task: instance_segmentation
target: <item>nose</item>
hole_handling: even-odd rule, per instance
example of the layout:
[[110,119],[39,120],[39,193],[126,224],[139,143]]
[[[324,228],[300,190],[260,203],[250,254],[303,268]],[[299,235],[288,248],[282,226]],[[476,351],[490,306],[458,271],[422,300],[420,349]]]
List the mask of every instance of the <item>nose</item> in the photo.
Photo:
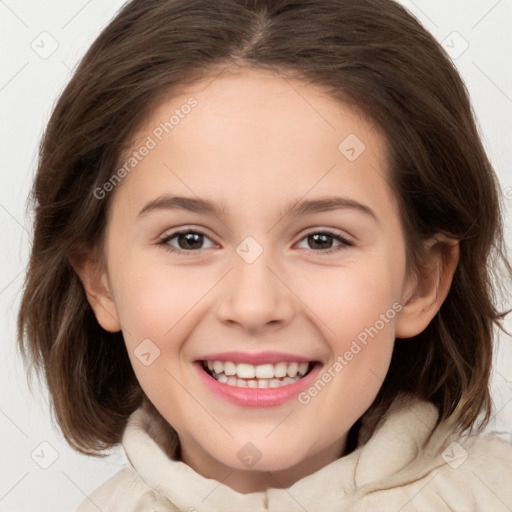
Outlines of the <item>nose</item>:
[[223,323],[233,326],[237,326],[253,334],[282,327],[290,323],[296,313],[293,295],[279,271],[273,268],[271,259],[265,252],[255,261],[249,263],[235,253],[233,257],[233,269],[226,278],[217,312],[218,319]]

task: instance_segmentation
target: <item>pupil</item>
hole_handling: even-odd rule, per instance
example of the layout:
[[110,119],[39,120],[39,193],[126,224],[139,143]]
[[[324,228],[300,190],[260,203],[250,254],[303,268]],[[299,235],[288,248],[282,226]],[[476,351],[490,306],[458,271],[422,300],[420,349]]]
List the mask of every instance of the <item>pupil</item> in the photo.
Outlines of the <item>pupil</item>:
[[202,245],[203,241],[203,235],[196,233],[187,233],[178,235],[178,242],[181,249],[200,249]]
[[[308,239],[310,247],[314,248],[323,249],[327,249],[332,247],[332,238],[330,235],[322,234],[309,235]],[[313,241],[313,243],[310,242]]]

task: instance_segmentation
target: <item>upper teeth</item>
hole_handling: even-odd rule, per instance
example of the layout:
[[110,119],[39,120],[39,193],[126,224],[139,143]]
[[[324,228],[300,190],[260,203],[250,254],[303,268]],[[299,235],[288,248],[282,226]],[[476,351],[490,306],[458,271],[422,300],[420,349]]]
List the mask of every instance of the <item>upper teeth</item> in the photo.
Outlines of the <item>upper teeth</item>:
[[238,378],[247,379],[259,378],[263,379],[282,378],[287,376],[293,378],[299,374],[302,376],[307,373],[309,366],[308,362],[299,363],[295,362],[280,362],[276,364],[264,364],[255,366],[247,363],[236,363],[229,361],[207,361],[207,365],[209,370],[219,374],[223,373],[227,376],[237,376]]

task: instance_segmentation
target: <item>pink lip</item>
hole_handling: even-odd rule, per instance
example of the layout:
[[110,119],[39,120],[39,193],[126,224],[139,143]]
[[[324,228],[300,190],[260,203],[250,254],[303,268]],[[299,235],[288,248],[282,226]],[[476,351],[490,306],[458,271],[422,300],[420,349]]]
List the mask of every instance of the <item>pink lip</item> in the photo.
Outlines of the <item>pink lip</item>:
[[[268,407],[280,405],[296,397],[300,393],[310,386],[321,370],[321,365],[315,365],[307,375],[296,382],[277,388],[264,388],[266,389],[237,387],[219,382],[207,373],[203,368],[202,363],[198,362],[194,364],[197,369],[201,378],[208,389],[217,396],[236,405],[248,407]],[[285,361],[288,359],[280,359],[280,361]]]
[[197,361],[230,361],[238,363],[245,363],[254,365],[265,364],[273,364],[281,362],[310,362],[312,359],[291,354],[276,352],[262,352],[258,353],[236,352],[224,352],[205,355],[197,359]]

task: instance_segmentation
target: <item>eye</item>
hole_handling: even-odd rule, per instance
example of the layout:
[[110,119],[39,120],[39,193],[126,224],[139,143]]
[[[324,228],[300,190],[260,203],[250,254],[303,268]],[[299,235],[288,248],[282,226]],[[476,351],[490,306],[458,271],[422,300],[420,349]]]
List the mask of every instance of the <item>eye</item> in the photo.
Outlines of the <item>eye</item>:
[[[187,229],[174,232],[166,236],[159,241],[158,244],[164,246],[165,249],[172,252],[179,251],[196,251],[210,247],[215,247],[215,244],[210,240],[206,234],[198,230]],[[206,247],[202,245],[206,242],[210,243]]]
[[304,241],[310,246],[303,248],[316,252],[320,252],[323,254],[328,254],[339,251],[354,245],[353,243],[337,233],[327,230],[321,230],[323,231],[312,232],[306,235],[298,245]]
[[[199,230],[193,229],[183,229],[167,235],[158,241],[158,245],[164,246],[165,249],[172,252],[195,252],[217,246],[206,234]],[[328,254],[342,250],[354,244],[341,235],[329,230],[323,230],[321,231],[311,232],[301,239],[299,246],[305,242],[310,247],[301,247],[317,253]]]

